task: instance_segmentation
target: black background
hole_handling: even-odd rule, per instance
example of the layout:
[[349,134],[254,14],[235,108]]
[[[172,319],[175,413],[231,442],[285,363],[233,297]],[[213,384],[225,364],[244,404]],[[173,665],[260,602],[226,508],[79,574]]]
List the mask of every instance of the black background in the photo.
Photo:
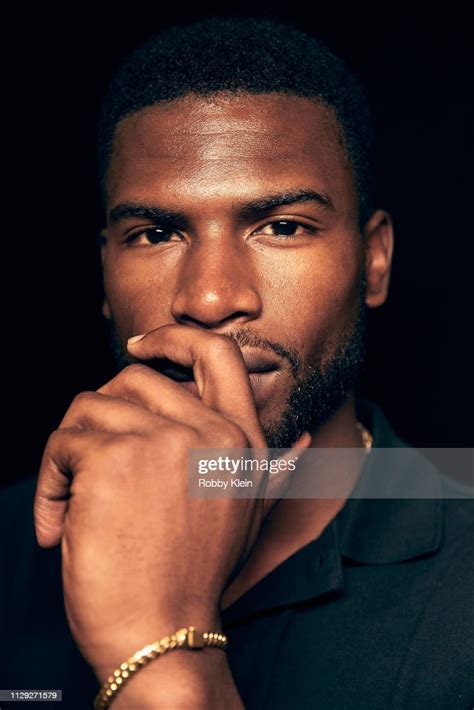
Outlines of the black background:
[[379,205],[391,211],[397,232],[390,296],[385,306],[369,313],[369,354],[360,390],[382,406],[398,433],[417,446],[472,446],[471,330],[472,290],[472,117],[470,102],[473,64],[469,53],[473,19],[465,12],[434,5],[408,9],[380,2],[378,9],[314,3],[305,8],[254,3],[225,6],[206,4],[191,14],[154,4],[153,9],[132,2],[122,11],[117,6],[99,11],[69,3],[61,9],[43,8],[27,12],[4,25],[4,39],[8,41],[4,112],[12,121],[4,133],[3,154],[12,153],[6,177],[12,193],[5,197],[2,241],[4,297],[4,437],[1,485],[37,472],[44,444],[78,391],[96,389],[112,375],[101,314],[101,278],[96,236],[102,220],[95,184],[94,125],[99,101],[107,82],[122,56],[156,29],[176,21],[188,21],[212,14],[255,14],[296,20],[299,27],[319,34],[365,81],[379,130]]

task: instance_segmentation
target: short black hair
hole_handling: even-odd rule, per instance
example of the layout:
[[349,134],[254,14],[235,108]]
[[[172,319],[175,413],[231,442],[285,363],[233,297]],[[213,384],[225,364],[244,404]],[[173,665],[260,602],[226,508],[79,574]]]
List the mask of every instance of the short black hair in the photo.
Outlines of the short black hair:
[[277,92],[315,99],[333,108],[341,128],[346,151],[354,171],[359,207],[359,224],[363,226],[373,209],[374,193],[374,134],[372,118],[363,87],[341,58],[335,55],[319,38],[298,29],[292,24],[269,18],[241,17],[212,17],[190,24],[176,25],[153,34],[146,42],[128,55],[109,84],[102,103],[97,128],[98,177],[101,191],[105,195],[105,179],[117,123],[127,115],[151,105],[176,99],[191,93],[208,96],[222,92],[263,94]]

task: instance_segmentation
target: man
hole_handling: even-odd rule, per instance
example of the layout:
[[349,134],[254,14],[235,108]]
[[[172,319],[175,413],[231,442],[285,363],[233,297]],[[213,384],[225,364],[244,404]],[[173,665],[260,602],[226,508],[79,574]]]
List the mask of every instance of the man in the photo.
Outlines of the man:
[[[99,121],[99,166],[107,217],[101,244],[105,292],[103,312],[109,324],[119,372],[96,392],[80,393],[45,447],[34,503],[35,547],[32,521],[18,528],[18,516],[31,514],[32,484],[7,492],[2,501],[3,540],[19,529],[7,549],[5,597],[5,687],[62,687],[66,707],[89,707],[100,683],[104,689],[96,707],[135,708],[469,708],[472,697],[473,631],[472,599],[473,510],[468,501],[448,501],[450,484],[433,472],[427,500],[368,500],[351,498],[351,487],[370,479],[369,466],[358,472],[344,496],[299,499],[284,496],[284,477],[264,498],[191,498],[188,489],[189,448],[364,449],[403,446],[376,405],[356,399],[355,388],[364,356],[365,309],[383,305],[388,291],[393,245],[391,217],[373,204],[372,130],[363,92],[344,64],[314,38],[268,20],[214,20],[164,31],[130,56],[111,83]],[[189,625],[229,636],[229,647],[166,651],[135,670],[124,664],[140,648]],[[429,469],[425,460],[413,453],[412,464]]]

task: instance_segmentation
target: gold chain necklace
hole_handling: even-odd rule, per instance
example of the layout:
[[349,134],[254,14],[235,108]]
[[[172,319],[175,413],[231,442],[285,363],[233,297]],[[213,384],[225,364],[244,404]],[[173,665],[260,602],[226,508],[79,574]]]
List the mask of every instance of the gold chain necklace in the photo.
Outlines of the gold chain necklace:
[[357,421],[356,426],[361,432],[362,441],[364,446],[367,450],[369,453],[373,444],[373,437],[366,427],[363,426],[361,422]]

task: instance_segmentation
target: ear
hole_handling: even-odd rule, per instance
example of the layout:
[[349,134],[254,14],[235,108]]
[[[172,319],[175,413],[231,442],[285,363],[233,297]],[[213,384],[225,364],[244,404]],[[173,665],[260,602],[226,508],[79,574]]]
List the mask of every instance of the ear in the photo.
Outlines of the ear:
[[364,227],[363,232],[365,247],[365,276],[367,284],[365,301],[368,307],[374,308],[383,304],[387,298],[389,285],[394,241],[393,224],[390,216],[385,210],[377,210],[372,215]]
[[[100,251],[101,256],[102,270],[104,267],[105,259],[107,243],[107,232],[106,228],[101,230],[99,235]],[[111,316],[110,308],[106,297],[104,297],[102,308],[102,314],[105,319],[110,320]]]

